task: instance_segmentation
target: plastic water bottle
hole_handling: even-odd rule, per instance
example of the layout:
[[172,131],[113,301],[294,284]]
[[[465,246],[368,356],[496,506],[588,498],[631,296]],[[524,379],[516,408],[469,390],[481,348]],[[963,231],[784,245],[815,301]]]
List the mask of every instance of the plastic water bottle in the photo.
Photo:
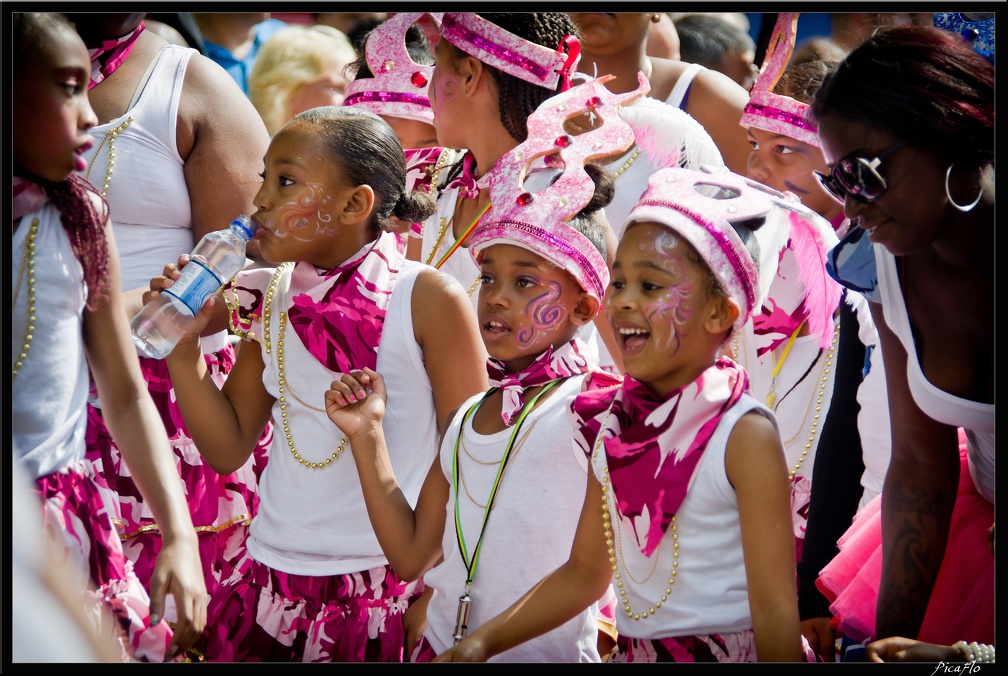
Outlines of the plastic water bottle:
[[157,359],[163,359],[173,350],[206,300],[224,286],[246,265],[245,247],[258,228],[246,215],[239,215],[230,225],[228,229],[210,232],[203,237],[190,254],[190,261],[182,268],[180,278],[170,287],[161,291],[158,296],[149,301],[131,321],[131,326],[134,342],[144,355]]

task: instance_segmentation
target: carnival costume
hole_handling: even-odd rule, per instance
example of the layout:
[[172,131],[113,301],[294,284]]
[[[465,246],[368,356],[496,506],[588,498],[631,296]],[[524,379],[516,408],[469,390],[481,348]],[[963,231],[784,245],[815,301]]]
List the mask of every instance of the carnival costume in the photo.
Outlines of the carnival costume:
[[195,644],[212,661],[403,661],[402,615],[422,585],[402,581],[392,572],[371,527],[356,470],[347,439],[325,414],[323,395],[337,375],[365,365],[397,376],[388,380],[387,439],[392,465],[408,500],[414,504],[436,452],[436,414],[432,389],[414,333],[411,311],[414,281],[424,266],[405,260],[403,241],[394,233],[387,231],[332,270],[322,270],[307,262],[242,271],[227,294],[234,331],[250,343],[241,349],[261,349],[264,363],[263,383],[271,396],[278,429],[260,487],[260,508],[249,529],[246,554],[210,601],[207,615],[218,619]]
[[[756,660],[737,501],[725,471],[725,447],[735,423],[746,413],[757,412],[776,424],[774,413],[748,393],[748,377],[736,363],[722,356],[696,380],[660,398],[629,375],[617,389],[599,389],[581,394],[570,404],[576,442],[589,457],[605,498],[607,540],[613,540],[614,584],[619,587],[621,607],[617,613],[617,653],[610,661],[700,661],[743,662]],[[669,167],[656,173],[629,220],[661,224],[684,238],[700,255],[742,310],[733,330],[740,330],[767,292],[758,279],[758,268],[730,223],[733,219],[773,218],[776,212],[795,208],[789,201],[724,170],[694,171]],[[806,659],[813,660],[805,644]]]
[[[752,393],[774,410],[781,428],[792,490],[792,515],[798,564],[799,618],[830,617],[829,603],[814,584],[820,570],[837,554],[837,540],[850,524],[856,512],[880,493],[890,454],[888,403],[878,337],[866,300],[855,291],[845,291],[826,273],[826,254],[838,241],[833,225],[810,210],[803,219],[792,213],[780,226],[787,237],[775,249],[780,253],[766,302],[732,342],[732,356],[749,374]],[[739,124],[820,147],[816,126],[808,117],[808,104],[772,91],[785,71],[795,44],[797,13],[783,13],[778,16],[765,58]],[[805,539],[810,523],[812,537]]]
[[[85,458],[85,430],[87,425],[88,369],[83,338],[83,317],[88,294],[84,273],[58,211],[38,184],[14,177],[14,218],[22,221],[12,237],[12,333],[13,339],[12,424],[14,460],[25,468],[42,502],[45,537],[53,538],[62,557],[78,574],[69,584],[80,591],[95,632],[101,630],[101,614],[108,612],[114,617],[123,660],[162,661],[172,635],[164,621],[149,629],[149,598],[145,584],[136,575],[114,525],[115,514],[106,504],[104,479]],[[106,206],[93,196],[97,212],[106,214]]]
[[[547,349],[521,372],[508,373],[503,362],[488,359],[490,391],[470,398],[454,416],[441,444],[440,466],[450,487],[447,517],[442,542],[443,560],[423,576],[425,584],[434,590],[427,611],[428,626],[411,659],[426,662],[514,603],[522,593],[564,562],[573,542],[585,496],[587,461],[572,443],[566,403],[581,390],[590,374],[612,386],[618,379],[600,372],[578,337],[569,343]],[[618,115],[622,106],[646,94],[647,82],[641,77],[638,90],[616,96],[603,87],[609,75],[550,97],[528,118],[529,138],[500,158],[490,184],[491,208],[473,233],[469,250],[476,263],[490,245],[505,244],[526,248],[569,273],[590,297],[601,303],[609,280],[609,267],[593,243],[565,222],[585,208],[596,187],[583,168],[586,161],[629,148],[634,132]],[[597,601],[563,625],[494,657],[489,661],[600,662],[596,645],[600,613]],[[471,421],[482,401],[501,389],[504,430],[493,434],[478,434]],[[564,168],[548,188],[530,193],[525,178],[538,159],[558,152]],[[601,126],[574,137],[564,132],[563,121],[590,111],[604,120]],[[536,408],[535,403],[551,388],[556,390]],[[541,388],[535,396],[526,396],[527,389]]]
[[[580,55],[580,46],[575,36],[568,36],[553,50],[522,38],[472,13],[446,12],[441,18],[441,39],[490,67],[553,92],[562,83],[561,91],[568,91]],[[487,188],[497,168],[477,168],[471,151],[446,150],[438,159],[434,170],[441,183],[433,181],[438,191],[436,212],[425,221],[422,227],[421,261],[440,269],[457,279],[467,291],[475,310],[481,275],[471,256],[465,255],[463,244],[484,216],[485,209],[470,223],[463,226],[461,235],[456,237],[453,219],[459,199],[478,199],[480,188]]]
[[[197,50],[167,44],[156,54],[145,78],[138,85],[132,104],[120,116],[90,131],[100,141],[85,156],[89,166],[82,176],[100,188],[110,205],[114,233],[122,266],[122,290],[148,287],[151,279],[162,274],[165,262],[192,250],[194,243],[191,203],[176,139],[177,117],[188,63]],[[223,476],[206,464],[190,436],[177,403],[166,363],[138,353],[141,370],[172,446],[193,524],[197,531],[206,587],[210,594],[230,572],[230,563],[239,553],[246,529],[258,506],[258,476],[266,462],[273,424],[267,426],[253,455],[242,468]],[[107,501],[124,548],[142,582],[148,586],[161,545],[161,534],[130,473],[124,468],[119,450],[106,427],[97,393],[92,390],[88,408],[87,457],[110,490]],[[225,330],[199,338],[210,376],[220,388],[234,364],[235,354]],[[132,34],[92,50],[92,87],[129,55],[129,49],[144,26],[142,22]]]

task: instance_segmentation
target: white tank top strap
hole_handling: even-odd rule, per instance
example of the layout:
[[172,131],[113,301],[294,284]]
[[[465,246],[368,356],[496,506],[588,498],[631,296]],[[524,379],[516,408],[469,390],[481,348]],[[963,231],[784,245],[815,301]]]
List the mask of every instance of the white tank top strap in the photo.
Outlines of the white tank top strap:
[[694,78],[704,67],[699,64],[689,64],[688,68],[680,75],[668,97],[665,102],[678,108],[682,108],[682,103],[688,92]]

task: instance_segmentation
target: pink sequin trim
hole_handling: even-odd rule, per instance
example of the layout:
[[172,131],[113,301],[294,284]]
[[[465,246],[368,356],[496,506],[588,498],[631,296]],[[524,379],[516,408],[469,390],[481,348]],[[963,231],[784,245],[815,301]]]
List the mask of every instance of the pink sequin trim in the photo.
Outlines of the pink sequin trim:
[[558,84],[561,70],[567,58],[565,54],[530,42],[471,13],[445,13],[442,21],[441,30],[442,37],[458,48],[509,74],[539,86],[554,89]]

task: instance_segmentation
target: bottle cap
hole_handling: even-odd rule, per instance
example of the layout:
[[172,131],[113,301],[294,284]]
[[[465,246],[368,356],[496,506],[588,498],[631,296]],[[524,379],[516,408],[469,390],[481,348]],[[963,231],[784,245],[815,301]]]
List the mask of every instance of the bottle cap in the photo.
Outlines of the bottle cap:
[[244,236],[247,241],[252,238],[258,228],[254,222],[246,215],[243,214],[234,219],[231,224],[239,234]]

